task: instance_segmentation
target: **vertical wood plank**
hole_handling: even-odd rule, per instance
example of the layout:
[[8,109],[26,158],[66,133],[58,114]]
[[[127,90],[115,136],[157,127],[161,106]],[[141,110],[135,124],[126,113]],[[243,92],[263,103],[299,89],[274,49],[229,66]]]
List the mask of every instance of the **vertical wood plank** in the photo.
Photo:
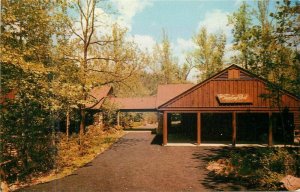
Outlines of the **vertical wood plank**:
[[256,81],[252,81],[251,83],[251,87],[253,102],[253,106],[257,106],[257,102],[255,101],[257,101],[256,90],[255,92],[256,88],[255,87]]
[[273,121],[272,112],[269,112],[269,122],[268,137],[268,146],[272,146],[273,144]]
[[217,93],[218,94],[220,94],[220,81],[216,81],[216,94],[214,97],[215,104],[213,105],[216,107],[218,107],[218,102],[216,98]]
[[238,93],[238,81],[233,81],[233,93],[236,94]]
[[211,84],[210,89],[210,93],[209,106],[212,107],[213,107],[213,103],[214,93],[214,81],[210,81],[212,82],[209,84]]
[[201,143],[201,113],[199,112],[197,112],[197,144],[200,145]]
[[207,84],[207,105],[209,108],[210,104],[210,93],[211,87],[210,89],[211,83],[207,83],[206,86]]
[[[249,84],[248,81],[244,81],[244,84],[242,85],[242,89],[244,89],[244,90],[242,90],[243,91],[243,93],[246,93],[250,95],[250,97],[253,97],[250,95],[250,91],[249,91]],[[244,91],[245,91],[245,92]]]
[[235,147],[236,145],[236,114],[235,110],[232,114],[232,146]]
[[213,102],[213,107],[216,107],[217,105],[216,97],[217,93],[218,85],[218,81],[214,81],[214,94],[212,98]]
[[222,86],[224,91],[224,93],[230,93],[229,89],[230,85],[230,82],[229,84],[230,81],[224,81],[222,84],[224,85]]
[[167,113],[165,110],[163,113],[163,145],[167,145],[167,128],[168,130],[167,123],[168,123],[167,120]]
[[253,83],[254,97],[254,105],[257,106],[258,106],[258,81],[254,81]]
[[197,100],[196,105],[198,107],[202,106],[201,105],[201,96],[200,92],[201,88],[200,88],[196,90],[197,94],[197,97],[196,102]]
[[233,79],[234,77],[234,70],[229,70],[229,79]]
[[263,106],[263,98],[261,97],[262,91],[262,83],[260,82],[258,82],[258,102],[259,100],[258,104],[259,106]]
[[203,97],[203,106],[206,107],[207,107],[207,102],[208,96],[207,89],[207,85],[206,83],[203,87],[203,89],[204,93],[202,97]]
[[205,93],[205,88],[204,90],[205,85],[204,85],[202,86],[201,87],[200,97],[201,99],[201,107],[204,107],[204,101],[205,103],[204,99],[205,95],[204,97]]
[[236,74],[236,78],[239,79],[240,77],[240,70],[237,70]]
[[[265,89],[264,84],[261,83],[261,93],[259,94],[265,94]],[[266,100],[265,99],[261,97],[262,106],[266,106]]]

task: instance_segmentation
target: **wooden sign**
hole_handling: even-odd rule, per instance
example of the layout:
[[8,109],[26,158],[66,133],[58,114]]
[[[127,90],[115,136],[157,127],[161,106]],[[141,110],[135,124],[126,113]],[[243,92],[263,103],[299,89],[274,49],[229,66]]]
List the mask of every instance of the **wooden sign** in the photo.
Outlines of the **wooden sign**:
[[217,98],[220,103],[223,104],[251,104],[252,102],[252,98],[247,94],[217,94]]

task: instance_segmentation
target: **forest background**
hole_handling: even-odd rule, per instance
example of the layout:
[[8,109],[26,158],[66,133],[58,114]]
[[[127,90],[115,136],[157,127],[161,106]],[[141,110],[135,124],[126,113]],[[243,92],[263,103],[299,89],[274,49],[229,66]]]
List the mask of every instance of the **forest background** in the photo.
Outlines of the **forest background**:
[[[251,7],[245,2],[241,3],[239,8],[232,14],[228,16],[228,25],[232,26],[232,54],[229,61],[224,62],[226,39],[225,32],[209,33],[206,27],[202,27],[192,36],[193,48],[185,53],[184,63],[179,63],[178,56],[173,53],[167,31],[162,29],[161,41],[156,43],[152,50],[141,49],[135,41],[128,37],[127,29],[110,19],[117,13],[108,1],[90,0],[67,1],[63,0],[51,1],[28,0],[24,1],[1,0],[1,42],[0,46],[1,76],[1,180],[10,183],[25,180],[33,175],[43,173],[53,169],[57,163],[58,150],[57,144],[63,139],[69,139],[61,135],[59,123],[69,116],[77,129],[74,133],[77,140],[71,144],[76,145],[80,156],[84,156],[85,136],[88,132],[85,124],[87,111],[100,102],[89,94],[94,88],[108,85],[113,87],[115,96],[124,97],[151,96],[156,93],[158,84],[200,82],[231,64],[235,64],[249,70],[272,83],[269,88],[273,94],[267,97],[280,98],[280,90],[285,89],[300,97],[300,53],[299,37],[300,7],[297,1],[278,1],[274,10],[269,12],[269,1],[257,1],[256,7]],[[190,72],[194,70],[192,78]]]

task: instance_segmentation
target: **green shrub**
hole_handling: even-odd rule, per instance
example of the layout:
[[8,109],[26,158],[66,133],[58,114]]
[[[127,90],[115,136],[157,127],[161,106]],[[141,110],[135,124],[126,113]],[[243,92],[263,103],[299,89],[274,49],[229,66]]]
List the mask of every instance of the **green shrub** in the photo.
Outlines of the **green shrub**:
[[[241,166],[238,167],[238,172],[242,175],[250,175],[250,183],[257,183],[257,185],[266,189],[271,190],[278,189],[278,183],[284,176],[289,174],[296,175],[296,168],[295,166],[297,157],[294,153],[295,149],[281,148],[257,148],[251,152],[246,155],[242,156]],[[246,172],[243,170],[247,170]]]
[[9,183],[12,183],[16,181],[25,181],[31,177],[41,172],[45,172],[53,168],[55,161],[56,150],[55,141],[52,133],[53,127],[51,116],[47,110],[43,109],[39,103],[31,100],[27,100],[22,102],[16,102],[20,100],[16,100],[15,102],[7,103],[4,108],[0,107],[1,113],[0,150],[1,162],[9,162],[2,166],[1,168],[5,175],[5,178],[0,178],[5,180]]
[[299,176],[299,164],[300,166],[299,149],[297,148],[237,148],[230,150],[227,157],[217,157],[220,159],[226,159],[226,163],[221,163],[227,167],[225,167],[223,173],[218,174],[228,177],[232,176],[233,179],[245,181],[249,186],[264,190],[279,190],[280,186],[279,181],[286,175],[290,175]]

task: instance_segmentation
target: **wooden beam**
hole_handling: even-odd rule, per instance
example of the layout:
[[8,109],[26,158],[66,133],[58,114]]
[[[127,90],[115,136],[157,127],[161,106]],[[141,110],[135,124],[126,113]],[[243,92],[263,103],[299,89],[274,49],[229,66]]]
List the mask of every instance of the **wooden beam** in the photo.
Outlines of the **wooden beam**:
[[272,146],[273,144],[273,123],[272,112],[269,112],[269,121],[268,136],[268,146]]
[[168,124],[167,112],[165,110],[163,113],[163,145],[167,145],[167,133],[168,131],[167,132],[168,127],[167,123]]
[[232,115],[232,146],[235,147],[236,145],[236,112],[233,112]]
[[117,114],[117,126],[120,127],[120,111],[118,111]]
[[201,113],[199,112],[197,112],[197,144],[200,145],[201,143]]

